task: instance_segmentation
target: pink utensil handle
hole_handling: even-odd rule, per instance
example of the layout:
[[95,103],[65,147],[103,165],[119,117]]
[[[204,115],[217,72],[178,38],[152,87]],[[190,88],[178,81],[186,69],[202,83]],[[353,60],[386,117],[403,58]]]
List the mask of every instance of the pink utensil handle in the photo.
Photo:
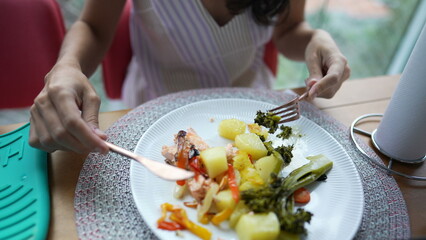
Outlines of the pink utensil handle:
[[194,176],[194,173],[183,169],[179,168],[163,163],[158,162],[138,155],[132,152],[115,145],[111,143],[105,141],[110,150],[130,158],[136,160],[144,166],[153,173],[158,176],[166,180],[174,181],[178,180],[182,180],[190,178]]

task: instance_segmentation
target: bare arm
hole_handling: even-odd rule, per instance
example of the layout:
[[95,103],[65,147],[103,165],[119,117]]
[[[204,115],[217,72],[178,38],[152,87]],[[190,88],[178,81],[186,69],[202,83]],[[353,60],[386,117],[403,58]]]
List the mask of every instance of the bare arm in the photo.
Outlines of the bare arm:
[[58,61],[45,78],[45,86],[36,98],[31,110],[30,144],[45,151],[52,152],[56,150],[64,150],[85,153],[95,151],[105,153],[109,149],[103,141],[107,136],[98,129],[98,119],[100,100],[95,90],[87,78],[93,73],[101,61],[111,42],[124,5],[126,0],[88,0],[80,17],[67,33],[62,45]]
[[80,67],[82,71],[86,76],[90,76],[97,68],[112,41],[122,10],[126,1],[124,0],[102,0],[88,0],[78,20],[75,22],[67,33],[63,42],[58,62],[58,64],[71,64]]
[[318,29],[312,29],[305,21],[304,16],[305,0],[292,0],[290,4],[290,11],[286,17],[284,13],[280,18],[280,23],[276,26],[273,37],[274,42],[279,51],[285,56],[290,59],[300,61],[305,61],[310,74],[306,81],[307,87],[310,88],[309,94],[309,98],[313,99],[317,96],[328,98],[332,98],[344,81],[349,78],[350,73],[350,69],[345,58],[330,35],[326,31]]
[[305,1],[303,0],[290,1],[290,8],[288,14],[283,14],[279,17],[278,24],[275,29],[273,36],[273,39],[278,51],[288,58],[292,60],[300,61],[304,61],[305,55],[305,50],[314,33],[314,29],[313,29],[305,22],[304,15]]

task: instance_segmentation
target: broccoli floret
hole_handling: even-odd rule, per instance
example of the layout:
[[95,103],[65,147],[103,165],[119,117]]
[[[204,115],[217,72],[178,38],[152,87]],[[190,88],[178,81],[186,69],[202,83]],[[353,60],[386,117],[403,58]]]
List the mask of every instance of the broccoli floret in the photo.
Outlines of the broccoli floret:
[[292,132],[292,128],[290,126],[286,126],[282,125],[280,127],[281,133],[280,133],[276,136],[283,139],[287,139],[291,136]]
[[310,162],[297,169],[292,172],[285,178],[279,177],[275,174],[272,174],[272,179],[270,184],[262,188],[256,189],[251,189],[241,192],[241,198],[249,209],[257,213],[268,212],[273,211],[277,216],[280,222],[281,230],[291,233],[303,234],[307,232],[304,226],[305,221],[309,224],[312,214],[300,208],[294,211],[294,201],[292,195],[294,191],[311,183],[323,175],[332,168],[332,163],[329,159],[322,155],[311,157],[309,157]]
[[275,149],[282,157],[285,163],[288,164],[290,163],[292,158],[293,158],[292,150],[294,149],[294,145],[286,146],[283,145],[276,148]]
[[264,135],[257,134],[255,135],[259,136],[260,140],[263,142],[267,141],[266,140],[266,139]]
[[273,134],[278,129],[278,125],[281,119],[282,118],[278,116],[273,114],[272,112],[267,112],[265,113],[257,110],[256,117],[254,120],[254,122],[265,127],[269,129],[268,132]]
[[295,212],[294,209],[294,201],[293,197],[288,197],[286,200],[285,205],[282,209],[281,213],[276,215],[279,219],[280,225],[281,230],[291,233],[300,234],[306,234],[306,229],[304,225],[306,223],[310,223],[311,218],[313,214],[299,207]]
[[305,234],[306,230],[304,226],[305,222],[309,223],[312,215],[311,213],[300,208],[294,212],[294,201],[291,192],[287,189],[281,187],[285,179],[279,178],[275,175],[273,175],[273,181],[269,186],[255,190],[251,189],[241,192],[241,196],[248,208],[257,213],[271,212],[272,211],[276,214],[279,220],[281,230],[291,233],[301,234]]
[[286,146],[283,145],[276,148],[273,148],[271,140],[267,142],[264,142],[264,145],[268,151],[268,155],[272,155],[271,154],[281,161],[286,165],[288,165],[293,157],[292,151],[294,147],[294,145]]

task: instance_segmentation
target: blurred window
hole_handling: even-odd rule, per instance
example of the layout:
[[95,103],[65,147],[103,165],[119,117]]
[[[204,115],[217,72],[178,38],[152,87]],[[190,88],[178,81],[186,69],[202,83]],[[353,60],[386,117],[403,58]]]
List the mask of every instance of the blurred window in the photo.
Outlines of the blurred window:
[[[325,29],[331,34],[348,60],[351,70],[351,79],[390,74],[400,73],[403,69],[416,40],[426,20],[426,0],[311,0],[307,0],[306,16],[309,23],[312,27]],[[304,63],[295,63],[280,56],[278,78],[275,88],[288,88],[304,86],[304,81],[309,75]]]

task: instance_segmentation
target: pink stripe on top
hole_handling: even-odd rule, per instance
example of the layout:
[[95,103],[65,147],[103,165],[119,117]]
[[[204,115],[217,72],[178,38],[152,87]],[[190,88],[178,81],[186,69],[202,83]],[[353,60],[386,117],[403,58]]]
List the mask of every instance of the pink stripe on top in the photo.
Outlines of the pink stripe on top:
[[254,21],[249,10],[236,16],[224,26],[219,26],[204,7],[200,0],[134,0],[130,23],[130,28],[133,51],[133,56],[123,88],[123,99],[129,107],[135,107],[146,101],[165,94],[191,89],[201,88],[242,86],[248,87],[271,88],[273,76],[263,61],[264,46],[271,38],[273,27],[258,25]]

